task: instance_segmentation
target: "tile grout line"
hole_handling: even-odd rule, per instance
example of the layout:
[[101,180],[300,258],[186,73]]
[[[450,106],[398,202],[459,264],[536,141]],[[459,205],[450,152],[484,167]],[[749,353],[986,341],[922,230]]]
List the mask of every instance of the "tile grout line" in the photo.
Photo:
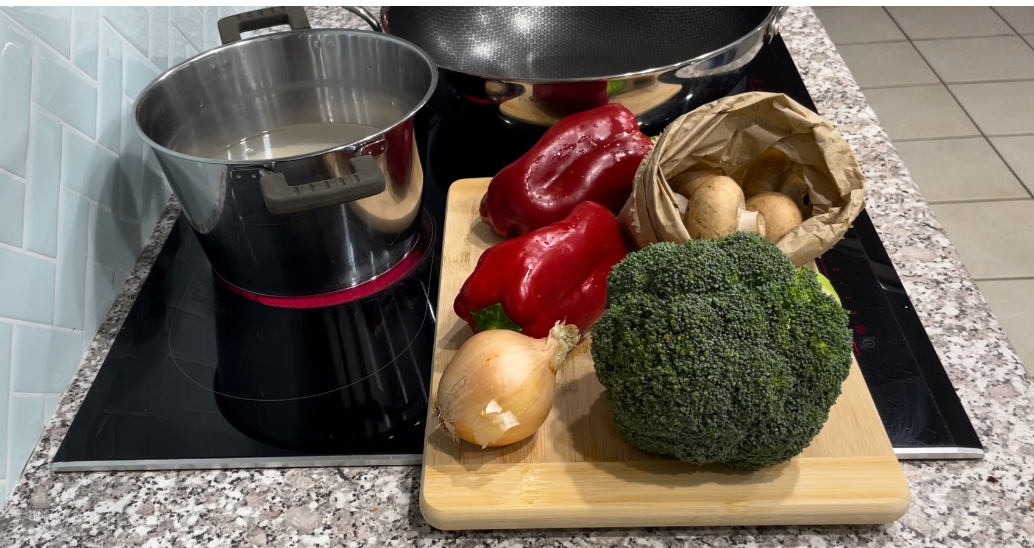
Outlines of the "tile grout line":
[[[1034,78],[1017,78],[1013,79],[978,80],[972,81],[952,81],[946,82],[942,80],[937,83],[896,84],[868,86],[860,89],[880,89],[910,87],[924,87],[940,85],[954,85],[958,86],[965,85],[995,84],[1000,83],[1034,82]],[[931,71],[937,74],[931,67]],[[939,79],[941,78],[938,74]]]
[[[28,178],[25,176],[20,176],[13,173],[7,170],[0,166],[0,174],[8,176],[15,179],[20,182],[25,183]],[[31,120],[30,123],[31,126]]]
[[[160,76],[164,71],[158,69],[158,67],[150,60],[149,56],[144,54],[121,33],[116,30],[110,22],[102,14],[101,18],[102,24],[107,26],[123,43],[123,66],[126,58],[125,51],[125,47],[128,46],[134,50],[140,57],[144,59],[147,64],[156,71]],[[123,90],[124,88],[125,74],[123,74]],[[150,46],[150,33],[149,31],[148,41]]]
[[21,326],[54,331],[56,332],[69,333],[83,333],[83,330],[58,326],[54,326],[30,321],[4,317],[0,317],[0,324],[6,323],[15,326]]
[[[58,175],[57,190],[56,196],[57,202],[56,236],[55,249],[55,276],[54,285],[52,289],[53,296],[52,317],[52,325],[57,326],[58,307],[59,303],[58,298],[58,290],[61,267],[64,262],[60,260],[61,256],[62,226],[62,203],[63,173]],[[60,164],[63,165],[65,159],[64,157],[66,133],[62,130],[61,137],[62,142],[61,149],[61,159]]]
[[56,259],[23,248],[0,242],[0,249],[10,251],[20,255],[22,255],[47,262],[56,264]]
[[67,129],[78,134],[91,143],[97,145],[105,152],[117,159],[119,155],[115,153],[99,142],[94,138],[90,137],[86,134],[47,109],[46,107],[31,100],[31,107],[33,107],[41,113],[61,125],[63,129]]
[[994,6],[989,6],[994,13],[1011,29],[1020,40],[1033,50],[1034,50],[1034,46],[1033,46],[1024,39],[1022,34],[1001,14],[997,10]]
[[[967,110],[948,85],[944,81],[940,74],[933,67],[908,35],[889,11],[883,6],[884,11],[892,21],[907,38],[920,57],[934,73],[945,89],[977,130],[985,141],[992,149],[1000,160],[1021,185],[1030,197],[1034,199],[1034,192],[1021,182],[1022,180],[993,144],[983,130]],[[1001,18],[995,11],[994,13]]]
[[41,45],[52,54],[58,57],[62,61],[68,64],[76,75],[87,80],[87,83],[92,83],[95,87],[98,82],[79,67],[73,63],[70,59],[66,59],[63,55],[51,46],[38,38],[34,33],[33,36],[38,41]]
[[8,482],[8,491],[7,496],[10,496],[10,492],[17,483],[17,478],[11,478],[10,467],[11,469],[11,453],[12,445],[9,441],[12,430],[12,410],[13,398],[11,394],[13,386],[13,373],[15,368],[14,357],[15,344],[14,329],[12,326],[9,356],[8,387],[7,386],[8,396],[7,423],[4,437],[6,446],[5,465],[5,475]]
[[100,210],[110,213],[115,217],[134,226],[139,226],[141,221],[133,219],[105,204],[100,203],[93,199],[82,194],[77,191],[62,184],[62,189],[72,195],[85,201],[90,205],[94,205]]
[[34,141],[33,136],[38,132],[31,107],[34,101],[36,75],[38,74],[38,65],[35,45],[37,40],[36,36],[30,33],[31,38],[30,45],[31,51],[29,52],[30,56],[29,95],[30,108],[28,114],[29,122],[26,135],[27,135],[25,168],[24,172],[25,176],[21,179],[25,185],[25,191],[23,195],[23,206],[22,235],[21,248],[24,249],[26,245],[26,231],[30,217],[28,212],[30,171],[31,165],[29,159],[30,158]]
[[1015,281],[1030,280],[1034,280],[1034,276],[1029,276],[1018,275],[1014,276],[999,276],[977,277],[973,277],[973,281]]
[[1028,197],[1016,197],[1012,198],[982,198],[974,199],[944,200],[927,200],[927,205],[949,205],[958,204],[981,203],[1006,202],[1019,202],[1032,201],[1032,198]]

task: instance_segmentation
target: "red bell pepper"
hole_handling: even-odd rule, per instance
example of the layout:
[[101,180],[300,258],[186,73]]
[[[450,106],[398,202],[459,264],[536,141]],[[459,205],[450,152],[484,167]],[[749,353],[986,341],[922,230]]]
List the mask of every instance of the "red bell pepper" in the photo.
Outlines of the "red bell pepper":
[[518,331],[534,338],[544,338],[557,321],[576,325],[582,333],[586,333],[604,312],[606,301],[606,281],[612,267],[626,256],[627,250],[614,214],[607,208],[594,202],[582,202],[563,220],[516,238],[504,241],[489,248],[481,256],[474,270],[461,287],[454,304],[457,315],[468,323],[475,332],[501,328]]
[[610,103],[610,97],[624,90],[626,86],[626,80],[608,81],[596,81],[576,82],[560,84],[536,84],[532,85],[534,99],[552,109],[565,115],[598,107]]
[[633,113],[620,104],[612,103],[563,118],[548,130],[531,150],[503,169],[492,179],[480,205],[481,218],[503,237],[524,234],[563,219],[582,201],[595,201],[616,213],[622,208],[632,191],[634,174],[654,143],[640,131],[638,123]]

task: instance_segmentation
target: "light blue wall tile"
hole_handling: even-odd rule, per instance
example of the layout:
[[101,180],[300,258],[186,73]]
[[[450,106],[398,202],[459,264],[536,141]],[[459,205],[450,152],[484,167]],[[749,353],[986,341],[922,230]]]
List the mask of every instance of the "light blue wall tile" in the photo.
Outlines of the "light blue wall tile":
[[169,8],[165,6],[153,6],[148,8],[149,12],[150,28],[150,45],[148,56],[152,63],[160,69],[165,71],[169,66],[168,54],[169,32]]
[[[113,284],[115,276],[115,269],[90,261],[87,266],[87,295],[85,313],[85,333],[96,333],[110,308],[114,298]],[[84,341],[84,346],[90,343]]]
[[0,15],[0,41],[4,46],[0,51],[0,102],[0,125],[3,129],[0,133],[0,167],[21,177],[25,177],[29,129],[30,108],[32,37],[15,26],[6,16]]
[[55,321],[58,326],[80,330],[84,328],[84,309],[86,297],[86,269],[89,227],[89,203],[66,190],[61,192],[61,227],[59,235],[58,254]]
[[143,152],[144,142],[135,129],[135,120],[133,116],[133,102],[124,99],[123,104],[120,156],[119,160],[120,176],[120,195],[117,210],[130,219],[139,220],[142,200],[141,195],[144,175]]
[[67,59],[70,55],[70,43],[72,12],[72,8],[68,7],[2,7],[9,15]]
[[12,342],[13,326],[8,323],[0,323],[0,435],[0,472],[0,479],[6,479],[8,449],[7,436],[8,415],[10,395],[10,385]]
[[61,402],[61,395],[57,395],[52,397],[46,397],[44,401],[44,419],[45,423],[53,417]]
[[161,173],[161,167],[157,160],[152,147],[145,142],[143,147],[144,149],[144,164],[145,168],[150,169],[158,173]]
[[170,27],[169,34],[169,43],[168,47],[169,67],[173,67],[186,60],[186,42],[181,33]]
[[59,394],[63,392],[78,366],[83,355],[82,344],[82,332],[67,332],[21,325],[15,325],[13,332],[13,341],[11,389],[16,392]]
[[64,152],[65,160],[62,164],[62,181],[65,187],[92,200],[110,207],[116,201],[119,172],[117,157],[105,149],[75,133],[66,131]]
[[120,145],[122,101],[122,70],[123,42],[116,33],[106,26],[102,26],[100,33],[100,62],[98,84],[99,103],[98,108],[98,142],[113,152],[117,153]]
[[199,54],[199,50],[195,49],[190,43],[187,43],[185,48],[186,54],[187,59],[191,59]]
[[60,396],[56,396],[52,397],[46,397],[44,400],[44,424],[51,419],[54,415],[60,401]]
[[8,436],[9,446],[8,476],[11,486],[15,484],[39,439],[43,428],[43,413],[44,403],[42,398],[33,396],[15,396],[11,397],[10,408],[10,419]]
[[138,224],[128,222],[116,216],[105,208],[92,208],[91,213],[91,224],[89,236],[91,242],[89,260],[100,263],[106,266],[126,270],[132,269],[141,248],[140,229]]
[[8,490],[5,482],[0,485],[0,510],[4,509],[4,504],[6,500],[6,497]]
[[29,151],[30,162],[26,187],[26,219],[24,231],[24,244],[26,249],[51,257],[56,257],[57,243],[57,217],[58,195],[61,183],[62,133],[61,124],[39,110],[33,109],[33,128]]
[[147,60],[134,50],[129,49],[124,52],[123,59],[123,90],[126,96],[135,100],[143,89],[157,77],[159,73],[151,67]]
[[204,16],[203,23],[203,50],[206,51],[222,44],[219,36],[217,26],[217,22],[219,18],[219,8],[216,6],[206,6],[202,8]]
[[100,8],[94,7],[75,6],[73,10],[72,19],[71,53],[73,63],[93,78],[97,79],[98,57],[98,33]]
[[141,243],[149,237],[160,214],[169,199],[164,190],[164,181],[161,174],[146,168],[142,188],[142,197],[140,213],[141,226]]
[[173,26],[180,31],[188,43],[192,45],[195,51],[199,50],[203,47],[204,39],[202,14],[198,8],[190,6],[172,6],[170,9],[170,19]]
[[25,188],[24,183],[0,171],[0,242],[18,247],[22,247],[23,237],[23,222],[25,199],[24,200]]
[[0,248],[0,316],[9,318],[45,324],[51,324],[53,320],[55,272],[55,263],[6,249]]
[[91,138],[96,136],[96,123],[97,91],[95,85],[73,70],[69,62],[42,48],[37,48],[35,53],[36,57],[36,64],[33,77],[33,100]]
[[146,55],[148,51],[149,18],[147,8],[143,7],[133,7],[125,6],[117,7],[105,6],[102,10],[103,17],[140,52]]

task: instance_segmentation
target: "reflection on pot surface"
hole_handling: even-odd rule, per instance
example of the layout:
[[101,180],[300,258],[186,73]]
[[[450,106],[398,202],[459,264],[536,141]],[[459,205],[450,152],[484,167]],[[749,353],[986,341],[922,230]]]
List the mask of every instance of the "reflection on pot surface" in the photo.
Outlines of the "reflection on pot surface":
[[[426,373],[426,359],[433,351],[435,319],[431,303],[436,299],[438,271],[430,219],[425,216],[419,242],[412,252],[420,257],[380,290],[344,303],[325,307],[286,310],[249,300],[216,282],[218,361],[215,386],[219,407],[225,417],[247,436],[281,447],[343,452],[349,444],[388,436],[426,418],[429,379]],[[300,348],[294,341],[315,339],[319,341]]]
[[312,295],[351,287],[383,274],[405,257],[415,244],[423,181],[412,128],[412,117],[430,98],[438,77],[432,59],[413,45],[392,36],[352,30],[309,30],[302,8],[272,8],[220,20],[250,31],[258,21],[270,26],[290,20],[296,30],[230,42],[168,70],[142,92],[136,107],[137,129],[154,152],[215,270],[227,282],[251,292],[279,296]]

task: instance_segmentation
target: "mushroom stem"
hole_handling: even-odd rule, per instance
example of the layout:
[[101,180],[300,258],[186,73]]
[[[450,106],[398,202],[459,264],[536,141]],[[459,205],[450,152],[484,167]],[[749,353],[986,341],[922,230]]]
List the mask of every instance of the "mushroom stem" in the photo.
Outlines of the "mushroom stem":
[[766,236],[766,223],[764,214],[757,211],[750,211],[743,209],[739,209],[739,214],[737,231],[742,232],[748,232],[757,233],[764,237]]

